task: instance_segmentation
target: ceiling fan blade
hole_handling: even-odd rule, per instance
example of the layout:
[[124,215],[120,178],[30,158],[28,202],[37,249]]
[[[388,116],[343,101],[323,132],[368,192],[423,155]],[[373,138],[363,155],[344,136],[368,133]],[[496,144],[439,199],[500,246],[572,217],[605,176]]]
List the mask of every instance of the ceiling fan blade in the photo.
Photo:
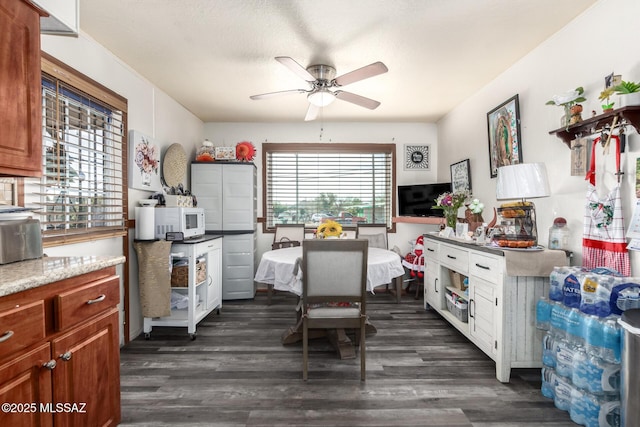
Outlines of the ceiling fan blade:
[[379,61],[363,67],[340,76],[334,79],[333,82],[338,86],[343,86],[362,80],[381,74],[386,73],[389,69],[381,62]]
[[313,82],[316,80],[314,76],[307,71],[304,67],[299,64],[291,58],[282,56],[284,57],[275,57],[276,60],[290,69],[290,70],[303,79],[309,82]]
[[315,120],[317,116],[319,111],[319,107],[313,104],[309,103],[309,107],[308,109],[304,120],[307,121],[311,121]]
[[304,89],[292,89],[294,90],[289,90],[273,92],[255,95],[250,96],[250,99],[255,100],[263,99],[284,95],[296,93],[305,93],[308,91]]
[[353,93],[342,91],[335,91],[334,94],[338,99],[352,103],[363,107],[372,110],[376,109],[380,104],[380,102]]

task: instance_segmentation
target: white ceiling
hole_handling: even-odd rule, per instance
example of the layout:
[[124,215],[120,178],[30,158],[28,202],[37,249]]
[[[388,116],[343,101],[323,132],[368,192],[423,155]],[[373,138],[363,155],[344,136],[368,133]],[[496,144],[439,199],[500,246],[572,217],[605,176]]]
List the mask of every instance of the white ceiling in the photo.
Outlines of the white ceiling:
[[339,100],[323,109],[318,118],[327,121],[434,122],[561,28],[598,0],[178,0],[80,0],[80,23],[81,29],[205,122],[274,122],[303,121],[308,106],[304,93],[253,101],[249,95],[299,88],[308,89],[308,83],[274,60],[275,56],[289,56],[304,66],[320,63],[335,66],[339,75],[380,60],[390,69],[388,73],[345,86],[345,90],[380,101],[382,105],[373,111]]

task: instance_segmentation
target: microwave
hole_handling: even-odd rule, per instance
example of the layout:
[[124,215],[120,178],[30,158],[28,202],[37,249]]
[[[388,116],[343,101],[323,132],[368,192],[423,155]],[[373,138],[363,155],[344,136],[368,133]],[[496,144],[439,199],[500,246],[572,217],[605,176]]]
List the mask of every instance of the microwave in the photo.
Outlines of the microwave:
[[160,239],[166,239],[166,232],[178,232],[183,233],[184,239],[199,237],[205,234],[205,216],[203,208],[171,207],[158,207],[154,209],[155,215],[155,238]]

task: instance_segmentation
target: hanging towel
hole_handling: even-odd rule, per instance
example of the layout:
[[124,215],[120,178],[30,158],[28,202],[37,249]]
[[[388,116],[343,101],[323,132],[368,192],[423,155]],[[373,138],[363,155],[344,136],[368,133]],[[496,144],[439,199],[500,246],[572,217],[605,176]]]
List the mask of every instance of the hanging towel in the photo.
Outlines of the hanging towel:
[[[630,276],[630,262],[626,242],[619,182],[602,200],[597,193],[595,183],[595,148],[599,139],[595,139],[592,144],[591,163],[586,178],[589,182],[586,197],[583,234],[583,266],[587,268],[604,267],[614,269],[624,276]],[[620,172],[620,139],[616,136],[610,137],[616,140],[616,164],[618,177]]]

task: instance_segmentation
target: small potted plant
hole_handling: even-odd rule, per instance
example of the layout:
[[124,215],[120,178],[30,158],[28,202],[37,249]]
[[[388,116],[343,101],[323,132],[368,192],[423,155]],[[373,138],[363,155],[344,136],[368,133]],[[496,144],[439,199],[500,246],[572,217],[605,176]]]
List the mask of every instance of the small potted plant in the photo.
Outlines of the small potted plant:
[[608,112],[613,110],[613,108],[614,102],[610,102],[610,97],[614,94],[615,90],[613,86],[608,88],[604,89],[600,94],[598,99],[604,102],[602,105],[603,112]]
[[620,104],[621,107],[633,105],[640,105],[640,84],[635,82],[627,81],[622,81],[621,83],[613,88],[616,94],[621,95],[619,98]]
[[554,95],[551,101],[546,102],[546,105],[555,105],[563,107],[565,113],[563,121],[563,126],[568,126],[579,122],[583,119],[581,118],[582,106],[578,103],[586,101],[586,99],[583,95],[584,91],[583,87],[579,87],[562,95]]

